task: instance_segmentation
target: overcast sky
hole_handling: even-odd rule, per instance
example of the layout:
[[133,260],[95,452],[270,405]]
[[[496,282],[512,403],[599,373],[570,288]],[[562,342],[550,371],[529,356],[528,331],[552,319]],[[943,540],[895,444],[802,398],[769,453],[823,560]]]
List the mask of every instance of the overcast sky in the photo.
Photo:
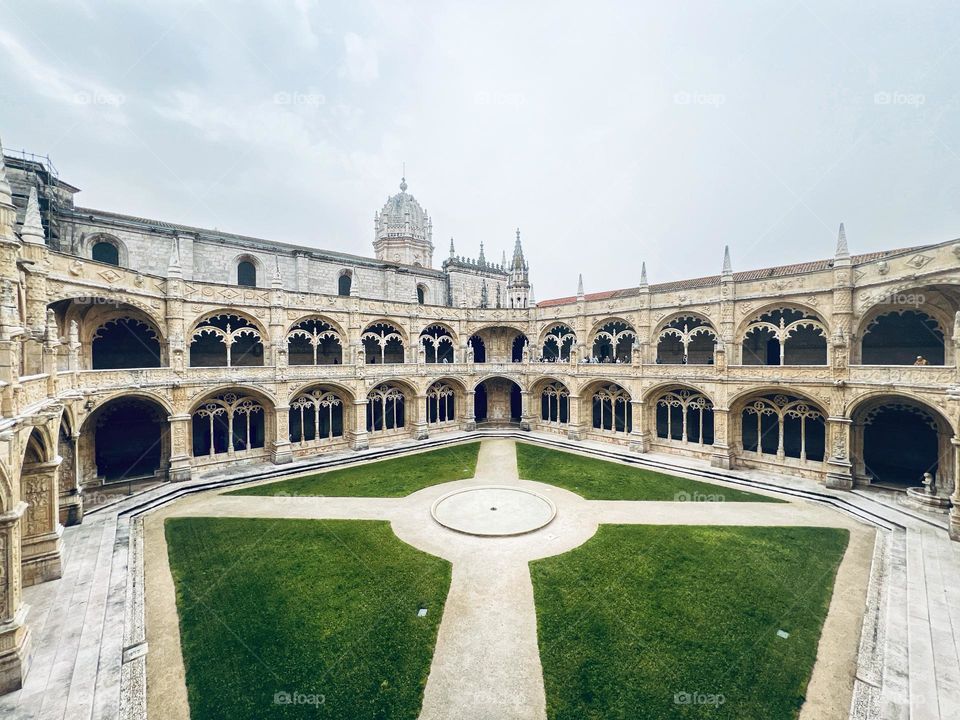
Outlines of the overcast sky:
[[0,0],[0,133],[5,147],[50,155],[64,180],[81,188],[80,205],[366,255],[372,254],[373,216],[398,184],[404,162],[411,191],[433,217],[436,267],[446,256],[451,235],[459,253],[475,257],[482,239],[489,260],[512,250],[515,227],[520,227],[538,300],[574,293],[582,271],[587,292],[637,285],[643,258],[652,282],[719,273],[724,244],[730,244],[735,271],[831,256],[840,221],[844,221],[853,253],[947,240],[960,236],[960,7],[957,3],[891,2],[659,2],[347,2],[271,1],[235,3]]

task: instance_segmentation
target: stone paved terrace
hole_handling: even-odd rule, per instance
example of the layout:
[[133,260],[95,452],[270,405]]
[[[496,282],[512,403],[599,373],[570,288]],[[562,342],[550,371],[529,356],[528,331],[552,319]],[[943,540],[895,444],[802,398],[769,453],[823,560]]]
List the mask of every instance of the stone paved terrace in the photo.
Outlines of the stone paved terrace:
[[[922,515],[897,503],[895,495],[872,491],[843,492],[827,490],[810,480],[745,471],[719,471],[702,462],[657,454],[636,455],[590,442],[572,443],[556,436],[514,432],[454,433],[415,444],[418,450],[475,437],[505,436],[536,440],[562,448],[702,478],[724,479],[763,489],[778,488],[790,494],[833,505],[842,511],[868,519],[882,529],[875,552],[851,717],[920,720],[954,720],[960,712],[960,547],[948,540],[945,517]],[[130,602],[143,571],[137,559],[129,566],[131,530],[139,513],[196,489],[256,476],[288,474],[324,466],[397,454],[413,448],[413,442],[389,448],[331,455],[281,468],[243,469],[231,474],[186,483],[163,485],[103,507],[87,516],[83,524],[65,529],[66,553],[63,578],[24,590],[33,630],[34,661],[23,690],[0,697],[0,715],[5,718],[82,720],[143,717],[143,688],[135,672],[120,669],[125,659],[129,668],[143,664],[143,646],[130,643],[130,627],[136,625],[137,602]],[[121,700],[121,674],[125,695]]]

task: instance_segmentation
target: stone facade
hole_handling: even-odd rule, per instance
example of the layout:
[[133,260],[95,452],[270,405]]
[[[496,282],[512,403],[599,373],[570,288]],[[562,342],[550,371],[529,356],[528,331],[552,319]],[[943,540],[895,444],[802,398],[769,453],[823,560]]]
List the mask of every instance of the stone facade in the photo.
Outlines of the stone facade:
[[[938,494],[952,497],[952,534],[960,536],[957,441],[960,388],[956,358],[960,332],[960,240],[851,257],[842,227],[833,259],[734,274],[728,252],[718,276],[650,286],[645,274],[635,288],[532,303],[528,270],[518,241],[510,267],[452,256],[433,270],[430,218],[393,199],[377,217],[377,258],[361,258],[74,207],[61,183],[30,181],[31,164],[11,159],[0,180],[0,692],[18,688],[29,662],[29,620],[20,596],[22,586],[59,576],[62,524],[82,521],[83,496],[120,479],[183,480],[239,464],[286,463],[296,458],[501,423],[622,445],[639,452],[673,453],[702,458],[719,467],[751,467],[815,478],[836,489],[889,481],[920,485],[915,470],[932,457]],[[238,286],[237,263],[250,261],[257,271],[254,286]],[[92,259],[100,240],[115,245],[117,263]],[[918,348],[923,365],[904,360]],[[59,201],[39,192],[53,185]],[[383,215],[399,207],[404,221]],[[896,446],[896,422],[905,429]]]

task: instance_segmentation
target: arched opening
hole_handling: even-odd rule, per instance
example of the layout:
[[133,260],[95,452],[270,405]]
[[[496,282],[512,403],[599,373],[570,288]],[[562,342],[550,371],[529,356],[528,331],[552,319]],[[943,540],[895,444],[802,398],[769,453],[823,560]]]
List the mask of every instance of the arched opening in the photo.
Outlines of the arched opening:
[[322,386],[300,392],[290,403],[289,418],[289,441],[302,447],[313,445],[320,446],[330,444],[345,436],[344,412],[348,397],[341,390]]
[[501,377],[495,377],[483,381],[475,387],[475,418],[478,424],[483,423],[490,425],[508,425],[519,424],[522,416],[522,389],[515,381]]
[[352,284],[352,276],[347,272],[343,272],[338,279],[338,296],[350,296]]
[[257,269],[255,264],[249,260],[241,260],[237,265],[237,284],[242,287],[257,287]]
[[936,411],[912,399],[896,396],[888,396],[868,400],[852,414],[851,456],[854,463],[854,473],[857,480],[899,489],[922,486],[925,472],[934,478],[939,494],[947,495],[953,490],[953,449],[951,443],[953,432],[948,422]]
[[94,261],[100,262],[116,266],[120,266],[120,256],[118,247],[114,243],[104,240],[102,240],[95,243],[92,248],[91,256]]
[[483,339],[478,335],[472,335],[468,341],[468,348],[472,349],[473,357],[473,361],[476,363],[486,363],[486,346]]
[[522,362],[523,360],[524,351],[528,344],[527,337],[523,334],[518,334],[513,340],[511,346],[511,362],[516,363]]
[[232,455],[256,450],[265,447],[265,405],[257,398],[238,390],[219,394],[203,401],[192,413],[192,438],[193,456],[198,457],[222,454]]
[[827,354],[826,327],[814,315],[798,309],[788,308],[779,308],[759,315],[752,320],[745,331],[741,347],[743,365],[827,365]]
[[231,314],[222,314],[209,317],[197,324],[193,332],[190,347],[190,366],[195,367],[221,367],[262,366],[264,362],[264,353],[260,332],[253,323],[239,316]]
[[312,318],[301,322],[288,332],[287,339],[288,361],[289,365],[337,365],[342,363],[342,339],[339,332],[329,323],[323,320]]
[[456,392],[452,385],[441,380],[432,384],[428,389],[426,395],[426,416],[428,425],[440,425],[456,421]]
[[595,335],[590,361],[602,363],[630,363],[633,346],[636,340],[635,330],[628,324],[622,321],[612,321],[603,325]]
[[135,318],[121,317],[109,320],[99,327],[93,336],[91,351],[92,355],[92,369],[97,370],[105,369],[154,368],[161,367],[161,347],[157,333],[150,325]]
[[572,349],[576,341],[576,334],[567,326],[560,323],[551,327],[544,336],[541,348],[541,360],[547,362],[569,362]]
[[861,363],[867,365],[945,365],[944,333],[937,320],[921,310],[906,310],[904,311],[893,311],[877,316],[869,325],[863,335],[861,347]]
[[418,285],[416,290],[417,296],[417,300],[418,304],[424,304],[426,296],[426,290],[424,285]]
[[825,416],[821,409],[806,399],[783,394],[767,394],[747,401],[741,413],[741,440],[744,451],[760,456],[771,455],[780,458],[790,457],[805,461],[823,461],[825,454]]
[[406,423],[406,401],[405,394],[399,386],[389,383],[385,383],[376,387],[368,394],[367,415],[367,432],[372,433],[379,433],[397,430],[404,428]]
[[87,444],[85,455],[90,465],[85,468],[84,483],[94,481],[98,483],[165,477],[169,462],[169,444],[168,413],[159,403],[139,396],[114,398],[96,409],[84,425],[81,435],[81,446]]
[[569,390],[564,384],[558,381],[552,381],[543,386],[540,393],[541,421],[549,425],[562,425],[569,423]]
[[662,393],[655,401],[656,425],[656,434],[658,438],[702,445],[712,445],[714,440],[714,421],[712,401],[698,391],[686,388],[675,388]]
[[77,525],[81,520],[81,508],[79,494],[78,461],[76,442],[69,424],[68,414],[65,410],[62,415],[58,433],[57,448],[57,453],[61,458],[61,462],[58,468],[60,522],[65,526]]
[[369,326],[361,336],[367,364],[394,364],[405,363],[403,337],[398,329],[390,324],[381,322]]
[[706,365],[713,364],[716,339],[716,332],[705,319],[691,315],[676,317],[662,329],[658,337],[656,362],[660,364],[691,364]]
[[596,387],[592,394],[592,428],[596,431],[614,434],[632,432],[632,419],[631,396],[625,389],[614,383]]
[[454,339],[449,330],[440,325],[433,325],[421,331],[420,342],[424,355],[424,362],[429,363],[454,363]]

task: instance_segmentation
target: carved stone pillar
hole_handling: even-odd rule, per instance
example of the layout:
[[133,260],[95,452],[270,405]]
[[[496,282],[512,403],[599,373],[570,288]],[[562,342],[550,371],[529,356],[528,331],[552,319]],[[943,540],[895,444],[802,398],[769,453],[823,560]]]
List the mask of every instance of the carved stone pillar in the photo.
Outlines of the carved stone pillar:
[[192,416],[188,414],[169,416],[171,444],[171,453],[169,471],[169,477],[171,481],[177,482],[190,480],[192,476],[191,460],[192,428]]
[[417,394],[414,399],[415,410],[413,420],[413,437],[417,440],[423,440],[429,437],[427,420],[426,399],[426,395]]
[[354,401],[354,416],[353,429],[351,435],[351,448],[356,451],[369,448],[369,439],[367,429],[367,413],[368,399],[364,398],[363,399]]
[[58,445],[58,453],[62,459],[58,472],[59,492],[59,522],[66,527],[81,523],[83,516],[83,500],[79,488],[79,466],[77,452],[79,433],[68,435],[61,429]]
[[521,413],[520,426],[522,431],[530,431],[534,420],[530,410],[531,400],[531,393],[528,391],[521,391]]
[[23,585],[27,586],[61,577],[63,548],[61,539],[63,528],[60,524],[58,504],[59,492],[57,472],[60,461],[59,457],[52,461],[24,465],[21,474],[21,497],[28,504],[21,533],[21,558]]
[[476,394],[474,390],[471,390],[466,393],[464,430],[470,432],[475,431],[477,427],[475,412],[475,396]]
[[632,427],[629,437],[629,450],[633,452],[642,453],[648,452],[650,448],[650,444],[649,433],[647,428],[648,422],[646,415],[646,403],[641,400],[634,399],[630,402],[632,417]]
[[271,459],[274,464],[283,464],[292,462],[293,458],[292,447],[289,440],[289,406],[285,405],[279,405],[275,407],[274,438],[271,444]]
[[571,394],[568,398],[568,421],[567,438],[576,441],[580,441],[584,439],[584,429],[582,424],[581,397],[576,395]]
[[20,535],[21,519],[27,509],[26,502],[20,502],[15,508],[0,515],[0,695],[20,689],[30,664],[31,654],[30,633],[25,621],[29,607],[21,603],[21,567],[20,554],[21,540]]
[[950,511],[949,520],[949,534],[951,539],[960,541],[960,440],[955,435],[951,440],[954,453],[954,489],[951,499],[952,506]]
[[850,431],[853,423],[849,418],[841,417],[829,417],[827,421],[827,431],[830,444],[828,448],[829,456],[827,462],[829,468],[825,483],[828,488],[836,489],[851,490],[854,484],[853,477],[853,467],[850,457]]
[[711,456],[711,466],[724,469],[730,469],[733,464],[733,454],[729,436],[730,432],[729,409],[714,407],[713,411],[714,425],[714,435],[713,452]]

